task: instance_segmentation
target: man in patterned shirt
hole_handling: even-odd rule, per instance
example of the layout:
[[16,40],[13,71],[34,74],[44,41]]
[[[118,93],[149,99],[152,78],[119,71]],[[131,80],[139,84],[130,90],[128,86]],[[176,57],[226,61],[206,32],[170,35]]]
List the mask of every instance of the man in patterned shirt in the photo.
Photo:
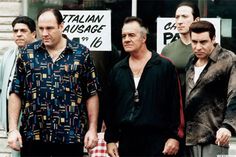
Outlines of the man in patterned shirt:
[[[15,150],[21,150],[21,156],[68,156],[83,156],[83,147],[90,149],[96,146],[97,142],[97,134],[98,98],[97,94],[98,84],[95,72],[95,68],[88,49],[84,46],[68,39],[62,34],[63,30],[63,18],[58,9],[45,9],[38,13],[37,20],[39,29],[39,33],[42,39],[30,45],[19,53],[17,62],[16,71],[12,85],[11,93],[9,101],[9,133],[8,142],[9,146]],[[20,131],[18,131],[17,127],[19,116],[20,108],[22,112]]]

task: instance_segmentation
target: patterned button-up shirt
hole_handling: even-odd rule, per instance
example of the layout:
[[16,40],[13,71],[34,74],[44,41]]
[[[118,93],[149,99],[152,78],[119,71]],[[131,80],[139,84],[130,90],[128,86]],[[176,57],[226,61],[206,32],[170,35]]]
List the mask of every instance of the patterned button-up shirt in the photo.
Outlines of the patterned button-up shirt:
[[17,62],[17,67],[12,86],[11,94],[13,92],[19,95],[23,101],[22,108],[21,131],[22,135],[25,140],[37,140],[54,143],[74,143],[83,142],[83,138],[87,129],[87,117],[86,100],[97,93],[98,85],[97,78],[95,72],[95,68],[88,49],[82,45],[67,39],[67,44],[65,49],[54,63],[52,59],[42,43],[42,41],[38,41],[30,45],[20,53]]
[[217,44],[215,48],[209,57],[208,62],[206,66],[203,70],[195,84],[193,80],[194,76],[194,65],[198,59],[196,57],[191,60],[189,65],[187,69],[186,78],[186,91],[187,93],[186,100],[185,112],[186,116],[186,144],[189,145],[204,144],[215,143],[216,137],[216,131],[221,127],[225,127],[229,129],[232,133],[236,131],[236,114],[235,110],[236,106],[236,55],[232,52],[222,48]]

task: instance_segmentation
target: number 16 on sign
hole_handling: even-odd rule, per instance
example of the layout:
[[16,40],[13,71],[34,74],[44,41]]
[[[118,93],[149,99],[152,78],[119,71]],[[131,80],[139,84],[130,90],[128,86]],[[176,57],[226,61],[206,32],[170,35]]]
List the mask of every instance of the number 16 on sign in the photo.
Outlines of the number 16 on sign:
[[96,48],[100,47],[102,43],[101,38],[102,37],[96,37],[92,42],[90,45],[90,47],[92,47]]

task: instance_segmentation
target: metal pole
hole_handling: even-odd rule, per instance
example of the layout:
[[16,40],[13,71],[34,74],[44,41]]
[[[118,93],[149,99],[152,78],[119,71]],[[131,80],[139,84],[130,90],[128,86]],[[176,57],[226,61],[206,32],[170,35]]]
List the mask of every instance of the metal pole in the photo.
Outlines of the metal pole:
[[28,0],[24,0],[22,1],[23,9],[23,15],[28,16]]
[[137,16],[137,0],[132,0],[132,11],[131,15],[133,16]]
[[207,7],[208,3],[207,5],[207,0],[200,0],[198,1],[198,5],[200,12],[200,16],[203,17],[207,17],[208,13],[208,7],[207,9],[208,5]]

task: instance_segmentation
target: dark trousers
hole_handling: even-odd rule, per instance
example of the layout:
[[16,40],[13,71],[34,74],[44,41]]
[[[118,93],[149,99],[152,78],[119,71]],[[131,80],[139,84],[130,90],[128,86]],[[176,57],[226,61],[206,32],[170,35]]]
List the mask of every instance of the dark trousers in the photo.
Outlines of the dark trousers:
[[137,128],[137,130],[130,129],[128,130],[124,129],[126,130],[122,130],[121,136],[119,140],[119,145],[118,149],[120,157],[167,157],[162,152],[164,148],[165,143],[167,139],[163,136],[163,134],[156,132],[148,132],[143,131],[139,132]]
[[80,144],[56,144],[39,142],[37,141],[38,142],[32,141],[34,142],[24,142],[21,151],[21,157],[82,157],[83,155],[83,146]]

